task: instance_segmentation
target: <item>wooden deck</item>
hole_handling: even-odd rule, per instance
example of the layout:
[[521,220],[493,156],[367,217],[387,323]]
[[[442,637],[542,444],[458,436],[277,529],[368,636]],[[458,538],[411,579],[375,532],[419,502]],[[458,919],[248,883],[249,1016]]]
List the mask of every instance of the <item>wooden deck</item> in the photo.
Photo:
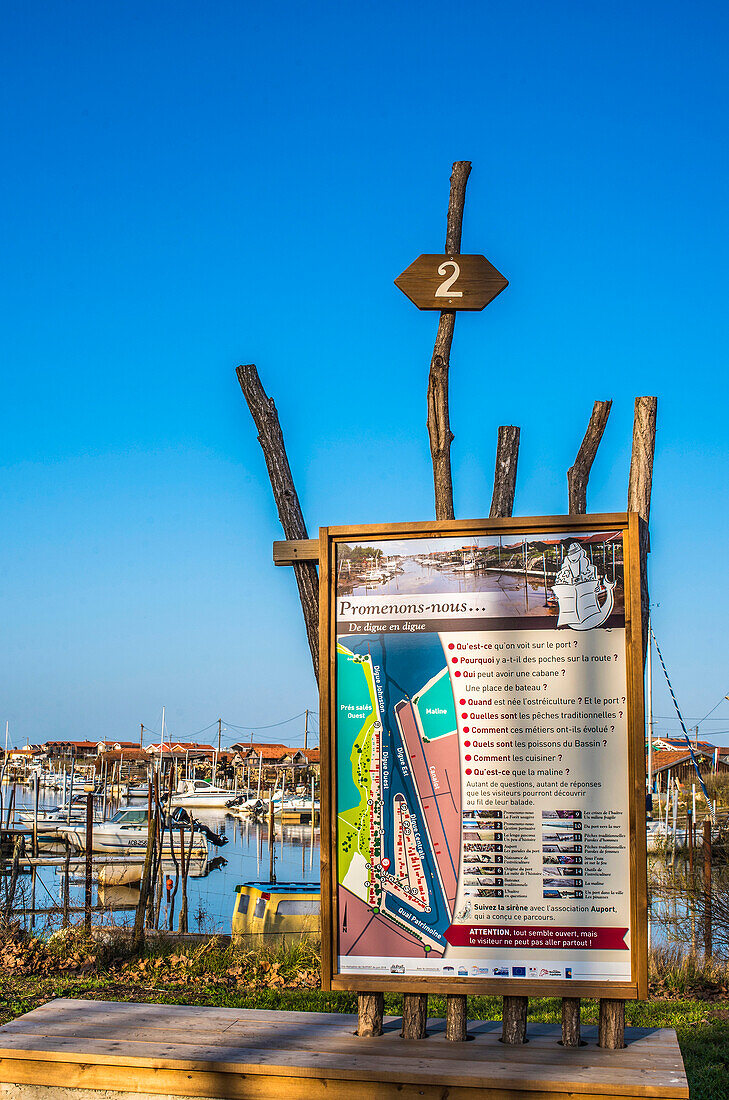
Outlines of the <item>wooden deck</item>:
[[585,1047],[564,1050],[558,1043],[559,1027],[530,1023],[527,1045],[507,1048],[499,1042],[501,1022],[470,1022],[471,1041],[458,1045],[444,1040],[444,1020],[430,1020],[427,1040],[405,1042],[399,1036],[400,1019],[387,1018],[385,1035],[371,1040],[355,1037],[356,1017],[350,1015],[229,1009],[58,999],[0,1028],[0,1092],[14,1097],[94,1098],[87,1090],[108,1090],[120,1096],[210,1097],[231,1100],[282,1098],[295,1100],[353,1100],[357,1097],[439,1100],[571,1100],[584,1097],[684,1098],[690,1095],[675,1032],[665,1029],[626,1029],[627,1048],[610,1052],[597,1048],[595,1028],[584,1028]]

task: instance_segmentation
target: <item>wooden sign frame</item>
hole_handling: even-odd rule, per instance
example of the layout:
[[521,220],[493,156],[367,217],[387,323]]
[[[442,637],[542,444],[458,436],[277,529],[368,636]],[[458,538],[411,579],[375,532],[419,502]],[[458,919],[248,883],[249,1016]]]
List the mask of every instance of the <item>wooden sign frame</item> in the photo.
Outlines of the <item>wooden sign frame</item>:
[[[321,843],[322,989],[327,990],[414,992],[452,994],[581,997],[604,997],[625,1000],[648,997],[646,849],[645,806],[645,749],[639,519],[637,513],[612,513],[604,514],[411,523],[321,528],[319,537],[320,603]],[[411,537],[512,536],[523,534],[595,533],[615,531],[623,532],[628,759],[629,834],[632,839],[629,856],[631,941],[631,981],[540,980],[508,977],[498,978],[356,974],[341,974],[338,969],[336,930],[338,926],[337,892],[336,693],[335,553],[337,544],[363,540],[380,542]]]

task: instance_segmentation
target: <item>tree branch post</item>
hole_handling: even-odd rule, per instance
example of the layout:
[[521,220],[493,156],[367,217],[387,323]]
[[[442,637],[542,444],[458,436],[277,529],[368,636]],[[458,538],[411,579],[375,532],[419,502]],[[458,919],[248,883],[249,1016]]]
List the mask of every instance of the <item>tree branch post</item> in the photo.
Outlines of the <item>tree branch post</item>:
[[[520,436],[520,427],[505,424],[498,429],[494,482],[490,514],[490,518],[508,518],[513,514]],[[504,996],[502,1007],[502,1042],[511,1045],[526,1043],[526,1025],[528,1006],[528,996]]]
[[588,425],[573,466],[568,471],[568,514],[585,514],[587,510],[587,486],[591,469],[609,417],[612,401],[595,401]]
[[[273,399],[267,397],[254,364],[240,365],[236,371],[239,383],[258,432],[258,440],[262,448],[280,521],[287,540],[307,540],[308,533],[290,467],[277,411]],[[319,585],[317,565],[314,561],[301,561],[293,564],[315,676],[319,681]]]
[[[427,393],[427,421],[433,470],[436,520],[454,519],[454,512],[450,449],[453,438],[449,418],[449,377],[450,355],[455,323],[456,311],[441,311],[430,368]],[[471,168],[470,161],[458,161],[453,164],[451,175],[445,246],[446,255],[460,254],[466,187]],[[424,1038],[427,1018],[427,994],[403,994],[403,1037]],[[457,1021],[466,1016],[465,997],[457,1008],[457,997],[452,996],[447,999],[447,1028],[449,1015],[454,1015],[452,1028],[454,1035],[461,1027]]]
[[358,997],[358,1026],[357,1035],[361,1037],[373,1037],[383,1035],[384,996],[383,992],[367,993],[359,992]]
[[[573,466],[568,470],[568,510],[570,515],[581,515],[587,512],[587,487],[592,466],[605,429],[613,401],[595,401],[588,425]],[[564,1046],[580,1046],[580,998],[562,998],[562,1042]]]
[[[450,428],[448,387],[449,383],[450,354],[455,324],[456,311],[451,310],[441,311],[430,368],[427,395],[428,416],[427,421],[433,470],[436,519],[454,519],[453,493],[450,456],[451,443],[454,437]],[[445,248],[446,254],[455,255],[461,252],[461,239],[466,187],[471,168],[470,161],[454,162],[450,182],[450,187]]]
[[581,1043],[580,998],[562,998],[561,1042],[564,1047],[579,1047]]
[[500,518],[509,517],[513,514],[520,438],[520,428],[512,425],[505,425],[498,428],[497,446],[493,489],[490,513],[490,518]]
[[649,591],[647,573],[647,556],[650,550],[649,525],[657,416],[657,396],[642,396],[635,399],[632,449],[628,493],[628,510],[640,514],[640,534],[641,600],[644,662],[648,641],[649,611]]

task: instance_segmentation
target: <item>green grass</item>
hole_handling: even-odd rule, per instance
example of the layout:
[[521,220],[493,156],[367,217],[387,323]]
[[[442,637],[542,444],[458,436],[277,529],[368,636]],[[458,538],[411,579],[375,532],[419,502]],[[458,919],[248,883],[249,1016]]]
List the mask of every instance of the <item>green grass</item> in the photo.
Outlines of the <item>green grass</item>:
[[[88,945],[79,936],[71,940],[18,945],[15,955],[6,945],[0,956],[0,1024],[58,997],[68,997],[239,1008],[350,1013],[357,1013],[357,994],[321,992],[317,980],[318,957],[316,951],[304,942],[286,950],[239,950],[214,939],[201,945],[180,947],[179,943],[153,941],[140,958],[132,955],[127,941]],[[675,1028],[683,1055],[693,1100],[729,1100],[729,999],[726,995],[726,969],[717,964],[679,963],[672,969],[668,955],[652,959],[652,983],[668,993],[647,1002],[629,1002],[626,1006],[627,1026]],[[562,1004],[558,998],[542,997],[529,999],[529,1021],[559,1024]],[[469,997],[470,1019],[501,1019],[502,1003],[500,997]],[[582,1001],[582,1024],[597,1024],[597,1001]],[[385,996],[386,1014],[400,1016],[403,998],[395,994]],[[429,1015],[437,1017],[445,1016],[445,997],[432,996],[429,1000]],[[63,973],[58,968],[70,962],[74,968]]]

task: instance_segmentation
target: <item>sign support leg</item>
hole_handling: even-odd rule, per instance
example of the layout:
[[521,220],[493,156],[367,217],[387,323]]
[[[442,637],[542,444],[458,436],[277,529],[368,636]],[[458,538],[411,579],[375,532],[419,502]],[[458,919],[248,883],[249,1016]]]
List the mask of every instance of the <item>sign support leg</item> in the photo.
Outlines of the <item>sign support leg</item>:
[[601,997],[599,1004],[599,1031],[598,1046],[605,1049],[622,1049],[625,1045],[624,1039],[625,1019],[625,1001]]
[[455,995],[447,995],[446,1006],[446,1039],[453,1042],[464,1042],[467,1037],[467,996],[457,994]]
[[401,1037],[405,1039],[422,1039],[426,1037],[427,1012],[428,998],[427,994],[405,993],[403,997],[403,1005]]
[[581,1039],[580,1034],[580,1005],[581,1003],[579,998],[562,998],[562,1045],[566,1047],[576,1047],[580,1046]]
[[384,993],[359,993],[358,995],[358,1025],[357,1036],[362,1037],[374,1037],[383,1034]]
[[519,1045],[527,1042],[526,1032],[528,1001],[528,996],[503,996],[503,1014],[502,1043],[509,1045]]

